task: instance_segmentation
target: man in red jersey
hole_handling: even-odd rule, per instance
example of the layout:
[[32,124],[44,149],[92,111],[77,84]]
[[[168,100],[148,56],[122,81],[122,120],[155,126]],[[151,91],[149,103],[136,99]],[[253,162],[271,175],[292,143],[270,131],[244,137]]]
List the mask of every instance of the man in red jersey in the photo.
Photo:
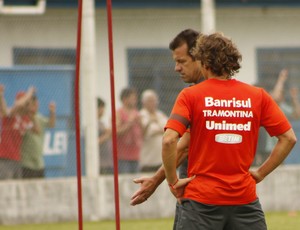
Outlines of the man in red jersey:
[[[171,192],[182,201],[180,218],[176,229],[197,230],[195,229],[216,230],[248,229],[263,230],[267,229],[263,212],[256,193],[256,184],[261,181],[279,165],[281,164],[296,143],[296,137],[287,119],[276,103],[265,90],[243,83],[231,78],[240,68],[241,55],[230,39],[218,33],[203,35],[198,38],[193,54],[201,62],[201,71],[207,81],[185,89],[179,94],[166,127],[163,143],[162,157],[166,176]],[[278,141],[268,159],[255,171],[249,171],[255,155],[259,129],[260,125],[264,127],[271,136],[277,136]],[[190,143],[188,157],[188,177],[196,177],[189,182],[178,178],[176,172],[177,153],[176,148],[178,138],[184,134],[188,126],[190,129]],[[184,185],[184,190],[180,189]]]
[[28,115],[28,105],[34,94],[35,90],[33,87],[29,88],[27,92],[21,92],[17,93],[14,105],[10,108],[7,107],[6,102],[4,96],[4,91],[5,89],[3,85],[0,85],[0,110],[1,124],[0,155],[0,179],[17,179],[22,177],[21,158],[21,149],[22,139],[27,129],[34,129],[33,124]]

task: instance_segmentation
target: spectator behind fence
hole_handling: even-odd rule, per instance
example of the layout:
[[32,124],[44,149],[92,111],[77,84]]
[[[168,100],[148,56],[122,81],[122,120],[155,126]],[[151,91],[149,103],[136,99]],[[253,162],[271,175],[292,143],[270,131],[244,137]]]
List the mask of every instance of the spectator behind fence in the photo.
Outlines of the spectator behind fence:
[[[290,87],[289,90],[290,102],[287,98],[285,92],[285,85],[288,79],[288,70],[286,69],[282,69],[279,74],[276,82],[274,88],[270,91],[271,95],[273,98],[277,103],[288,119],[291,121],[299,120],[300,118],[300,108],[299,97],[298,88],[295,86]],[[277,138],[268,136],[266,140],[266,152],[270,153],[277,141]]]
[[139,168],[140,153],[143,139],[142,134],[142,129],[140,115],[137,109],[137,105],[138,99],[136,90],[132,88],[126,88],[121,91],[120,100],[121,98],[122,106],[117,111],[116,117],[117,137],[118,151],[119,173],[137,173]]
[[4,85],[0,84],[0,104],[1,126],[0,154],[0,179],[18,179],[22,177],[21,158],[21,146],[24,133],[25,134],[26,130],[31,129],[35,130],[33,123],[28,116],[28,106],[35,92],[35,88],[30,87],[26,93],[22,91],[17,93],[14,104],[11,108],[8,108],[4,97],[4,93],[5,89]]
[[300,119],[300,105],[298,96],[299,96],[298,92],[298,88],[294,86],[289,88],[289,93],[291,100],[291,102],[288,101],[285,95],[285,91],[284,89],[286,82],[288,78],[288,70],[286,69],[282,69],[279,74],[278,78],[274,87],[271,93],[272,96],[282,110],[288,118],[288,119],[292,120],[296,120]]
[[[259,166],[266,160],[270,153],[270,151],[267,151],[266,146],[267,140],[269,135],[268,134],[264,127],[260,127],[259,130],[258,141],[256,151],[255,158],[252,164],[252,166]],[[262,84],[257,83],[253,85],[256,86],[254,87],[264,88]]]
[[22,178],[41,178],[45,177],[45,167],[43,153],[43,148],[45,132],[45,128],[51,128],[55,127],[56,121],[56,105],[53,101],[49,103],[49,117],[46,117],[39,113],[39,103],[38,99],[36,95],[34,95],[29,105],[29,110],[28,114],[34,124],[36,128],[35,130],[27,130],[23,138],[23,142],[21,147],[22,161]]
[[98,140],[100,156],[100,174],[112,174],[113,172],[113,160],[112,156],[111,139],[111,130],[107,128],[102,120],[105,108],[105,102],[100,98],[97,99],[98,117]]
[[141,98],[143,108],[142,108],[140,112],[143,130],[143,135],[144,139],[141,154],[140,167],[142,172],[153,172],[159,169],[162,163],[161,158],[161,143],[164,131],[164,126],[168,118],[162,111],[158,110],[158,97],[155,91],[148,89],[143,92]]

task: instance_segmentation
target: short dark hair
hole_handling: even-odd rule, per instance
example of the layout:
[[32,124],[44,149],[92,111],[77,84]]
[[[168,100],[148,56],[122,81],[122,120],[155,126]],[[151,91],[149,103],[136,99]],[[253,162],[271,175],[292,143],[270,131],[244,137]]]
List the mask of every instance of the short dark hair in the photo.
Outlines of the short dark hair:
[[105,106],[105,102],[100,98],[97,98],[97,106],[98,108],[103,107]]
[[130,95],[138,93],[137,92],[135,88],[125,88],[121,91],[120,98],[122,102],[124,100],[122,99],[128,98]]
[[192,29],[187,29],[182,31],[178,34],[176,36],[170,43],[169,45],[169,49],[173,51],[177,48],[186,43],[188,47],[188,54],[193,58],[194,58],[191,53],[191,50],[195,47],[198,36],[199,38],[200,33]]

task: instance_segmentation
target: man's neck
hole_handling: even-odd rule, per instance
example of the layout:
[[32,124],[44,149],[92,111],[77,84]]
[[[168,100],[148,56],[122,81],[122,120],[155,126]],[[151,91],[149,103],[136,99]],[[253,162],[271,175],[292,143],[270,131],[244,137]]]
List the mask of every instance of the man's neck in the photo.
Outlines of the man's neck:
[[197,84],[205,80],[204,79],[202,76],[198,79],[196,79],[198,80],[193,83],[196,84]]
[[205,78],[207,79],[211,79],[224,80],[222,81],[226,80],[230,80],[232,78],[228,75],[220,75],[220,76],[214,73],[208,68],[207,68],[205,72]]

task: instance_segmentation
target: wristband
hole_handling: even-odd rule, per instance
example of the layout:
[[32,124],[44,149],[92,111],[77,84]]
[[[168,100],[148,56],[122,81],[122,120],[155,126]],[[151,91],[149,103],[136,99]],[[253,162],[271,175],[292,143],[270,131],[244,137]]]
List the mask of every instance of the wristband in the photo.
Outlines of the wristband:
[[170,188],[171,187],[174,191],[175,190],[174,186],[178,183],[179,180],[178,177],[174,184],[168,184]]

